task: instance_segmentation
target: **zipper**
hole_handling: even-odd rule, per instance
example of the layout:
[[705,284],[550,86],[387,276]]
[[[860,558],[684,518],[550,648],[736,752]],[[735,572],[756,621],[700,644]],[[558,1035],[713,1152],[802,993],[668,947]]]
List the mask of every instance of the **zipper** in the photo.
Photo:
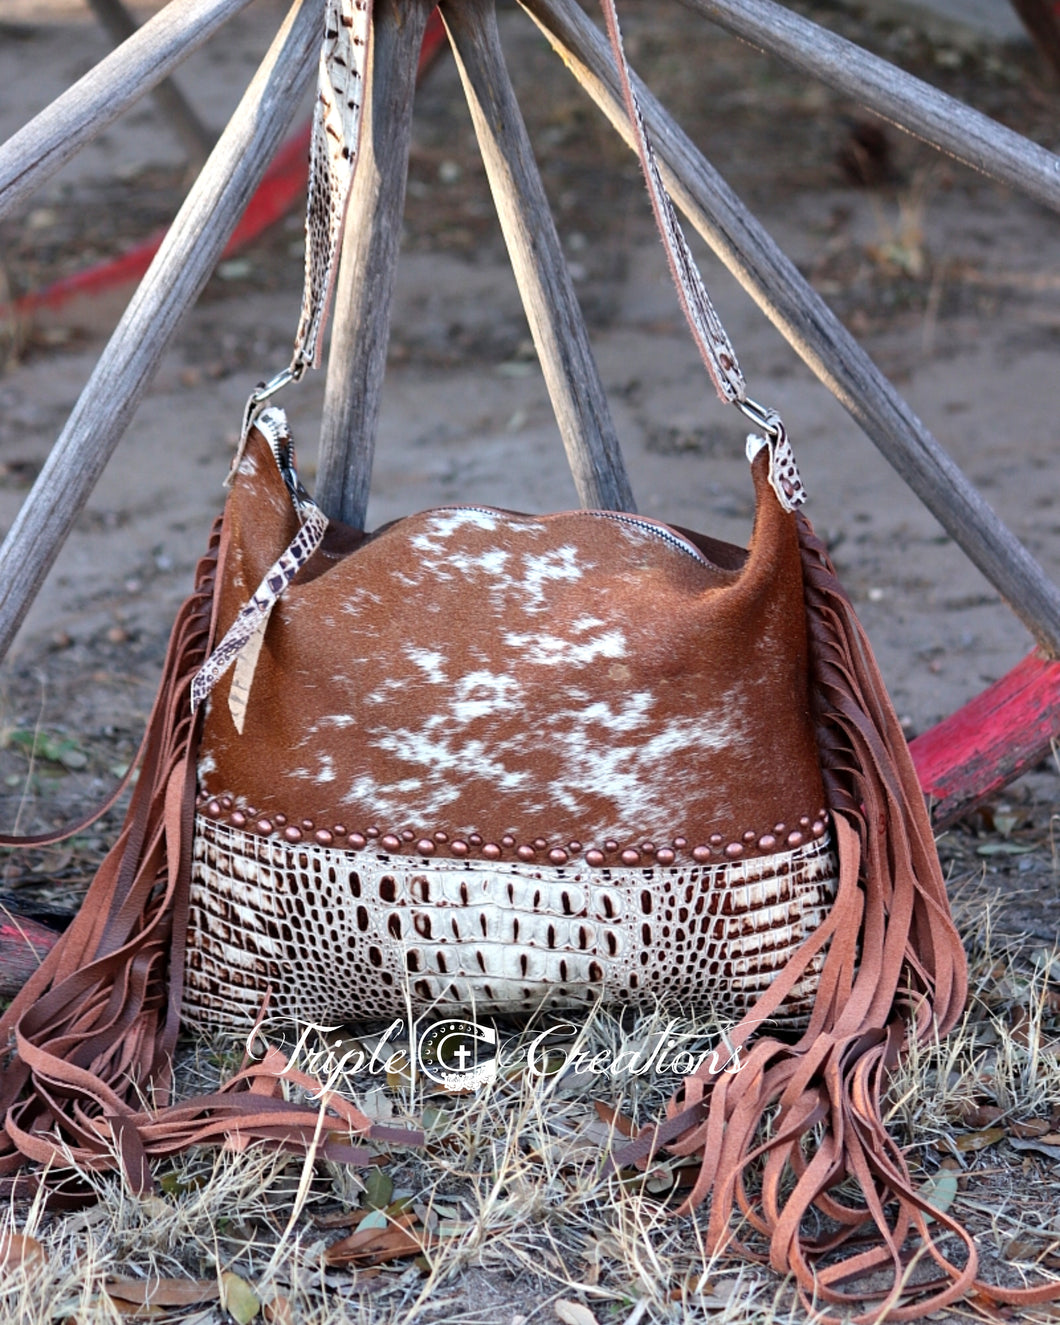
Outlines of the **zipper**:
[[624,513],[604,510],[582,512],[583,513],[631,525],[645,532],[651,533],[674,548],[685,553],[704,566],[712,566],[705,556],[692,544],[667,526]]
[[[569,513],[578,515],[608,519],[629,525],[654,536],[708,568],[714,568],[712,563],[692,544],[667,526],[625,513],[606,510],[587,510],[583,509]],[[431,509],[459,512],[465,511],[493,516],[516,514],[502,509],[467,505],[435,507]],[[541,518],[530,515],[530,519]]]

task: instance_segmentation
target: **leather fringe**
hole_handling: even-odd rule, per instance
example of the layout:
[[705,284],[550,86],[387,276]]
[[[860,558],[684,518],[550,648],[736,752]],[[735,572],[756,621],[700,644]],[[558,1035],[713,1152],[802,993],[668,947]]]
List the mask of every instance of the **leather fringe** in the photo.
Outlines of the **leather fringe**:
[[[819,540],[801,514],[798,523],[820,755],[841,866],[836,901],[826,924],[809,937],[771,988],[728,1037],[739,1055],[739,1070],[689,1077],[668,1110],[668,1120],[614,1158],[617,1165],[643,1160],[662,1144],[675,1154],[702,1157],[697,1182],[677,1213],[688,1213],[710,1196],[705,1244],[710,1253],[735,1252],[794,1276],[805,1305],[819,1314],[825,1305],[848,1307],[881,1297],[881,1304],[854,1321],[914,1320],[957,1301],[974,1288],[978,1257],[971,1236],[949,1217],[931,1209],[911,1178],[903,1153],[883,1125],[882,1102],[890,1074],[910,1041],[927,1044],[951,1029],[963,1011],[967,988],[965,955],[951,917],[923,796],[901,731],[864,632]],[[809,1026],[796,1044],[762,1031],[779,1005],[825,944],[827,951]],[[965,1248],[964,1266],[957,1266],[938,1249],[941,1235],[954,1234]],[[885,1288],[843,1292],[840,1284],[883,1272]],[[737,1211],[757,1236],[755,1246],[732,1235]],[[837,1189],[849,1177],[861,1187],[860,1203]]]
[[[122,1171],[131,1190],[140,1195],[154,1189],[148,1161],[198,1143],[222,1143],[239,1149],[252,1140],[350,1163],[367,1163],[370,1151],[351,1142],[351,1136],[421,1144],[420,1135],[378,1127],[345,1100],[324,1092],[317,1107],[289,1103],[284,1097],[284,1081],[318,1093],[318,1082],[292,1069],[277,1049],[269,1048],[212,1094],[172,1104],[172,1061],[180,1020],[194,806],[197,723],[190,710],[190,684],[211,645],[213,596],[221,538],[219,521],[196,573],[195,589],[177,617],[142,752],[140,773],[120,836],[100,867],[76,918],[0,1019],[0,1043],[7,1051],[0,1078],[0,1176],[17,1175],[27,1162],[49,1166],[48,1185],[60,1184],[72,1169]],[[34,1178],[14,1178],[15,1185],[33,1184]]]

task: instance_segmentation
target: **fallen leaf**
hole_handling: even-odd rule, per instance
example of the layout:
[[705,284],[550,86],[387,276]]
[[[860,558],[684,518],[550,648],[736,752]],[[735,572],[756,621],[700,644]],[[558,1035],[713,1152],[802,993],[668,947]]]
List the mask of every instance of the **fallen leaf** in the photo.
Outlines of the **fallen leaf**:
[[31,1236],[14,1232],[8,1232],[0,1235],[0,1268],[10,1268],[15,1266],[33,1264],[31,1263],[46,1260],[46,1253],[41,1243]]
[[263,1310],[264,1320],[271,1325],[294,1325],[295,1319],[289,1299],[282,1295],[278,1295],[265,1305]]
[[997,1105],[980,1103],[966,1108],[961,1112],[960,1121],[969,1127],[979,1129],[986,1128],[996,1123],[1004,1114],[1004,1109]]
[[697,1304],[713,1309],[724,1309],[728,1307],[733,1296],[739,1285],[739,1281],[734,1279],[722,1280],[715,1282],[707,1281],[705,1277],[695,1289],[697,1296]]
[[592,1311],[584,1305],[574,1301],[564,1299],[560,1299],[555,1302],[554,1307],[556,1315],[563,1325],[598,1325],[597,1319]]
[[378,1167],[372,1167],[363,1176],[365,1191],[365,1202],[368,1207],[380,1210],[385,1208],[391,1201],[393,1197],[394,1186],[391,1177],[382,1169]]
[[127,1279],[113,1278],[105,1281],[104,1288],[109,1296],[124,1302],[158,1306],[181,1306],[216,1300],[221,1294],[216,1280],[201,1280],[195,1281],[175,1278],[157,1279]]
[[318,1228],[327,1229],[345,1227],[357,1224],[363,1217],[363,1212],[358,1210],[342,1211],[312,1216],[313,1222]]
[[1041,1249],[1041,1245],[1025,1239],[1011,1239],[1003,1248],[1003,1256],[1009,1260],[1035,1260]]
[[[958,1192],[958,1175],[954,1171],[940,1169],[933,1177],[928,1179],[920,1188],[920,1195],[937,1213],[944,1214],[952,1204]],[[926,1221],[931,1222],[933,1216],[929,1213],[925,1215]]]
[[994,1145],[1006,1136],[1005,1128],[995,1127],[978,1131],[963,1134],[954,1139],[957,1150],[964,1153],[980,1151]]
[[261,1308],[261,1303],[250,1284],[245,1279],[230,1271],[223,1273],[221,1281],[221,1298],[223,1307],[239,1325],[248,1325],[258,1314]]
[[1060,1161],[1060,1144],[1050,1144],[1043,1138],[1037,1138],[1021,1139],[1010,1135],[1009,1144],[1018,1151],[1029,1151],[1038,1153],[1055,1161]]
[[1021,1139],[1044,1138],[1051,1130],[1050,1123],[1044,1119],[1031,1119],[1010,1123],[1009,1128],[1010,1134]]
[[634,1128],[632,1122],[602,1101],[596,1099],[594,1106],[599,1117],[604,1123],[613,1128],[620,1135],[627,1138],[634,1137]]
[[409,1255],[418,1256],[433,1241],[424,1230],[413,1231],[415,1216],[410,1212],[390,1222],[387,1227],[360,1229],[328,1248],[323,1255],[325,1264],[331,1266],[349,1264],[373,1266]]

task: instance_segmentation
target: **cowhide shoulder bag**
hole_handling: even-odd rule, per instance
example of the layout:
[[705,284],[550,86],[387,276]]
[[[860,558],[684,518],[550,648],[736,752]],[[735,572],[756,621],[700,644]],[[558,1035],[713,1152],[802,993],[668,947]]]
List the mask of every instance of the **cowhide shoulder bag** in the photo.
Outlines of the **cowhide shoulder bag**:
[[[512,1012],[596,1003],[708,1005],[737,1023],[728,1038],[742,1069],[689,1076],[666,1118],[610,1161],[642,1164],[659,1145],[703,1161],[685,1210],[711,1198],[706,1247],[755,1251],[732,1240],[735,1210],[768,1245],[770,1262],[816,1303],[854,1301],[838,1285],[874,1270],[889,1271],[885,1307],[907,1320],[961,1298],[976,1282],[975,1244],[950,1217],[930,1209],[882,1122],[881,1095],[905,1045],[945,1034],[963,1009],[966,974],[919,785],[868,643],[800,504],[804,492],[780,418],[752,403],[660,180],[627,70],[612,0],[602,2],[657,218],[689,323],[719,392],[756,422],[748,447],[757,513],[748,550],[636,516],[596,510],[536,516],[468,505],[425,511],[369,535],[330,524],[299,484],[286,419],[267,397],[316,358],[356,147],[358,118],[332,91],[337,68],[364,49],[370,5],[329,26],[311,167],[305,300],[293,367],[252,397],[223,519],[176,624],[126,823],[73,924],[5,1013],[0,1172],[23,1184],[27,1162],[122,1168],[135,1191],[151,1188],[150,1158],[235,1134],[357,1162],[366,1155],[351,1137],[393,1136],[332,1094],[321,1109],[288,1102],[281,1080],[308,1082],[273,1048],[210,1096],[171,1104],[172,1056],[180,1024],[246,1034],[259,1015],[309,1023],[384,1017],[407,1007]],[[906,1282],[909,1238],[927,1248],[941,1275],[917,1286]],[[958,1267],[939,1250],[937,1230],[961,1237],[968,1252]],[[834,1190],[848,1176],[859,1182],[865,1203],[851,1205]],[[978,1285],[996,1302],[1033,1297]],[[806,1231],[811,1209],[828,1232]]]

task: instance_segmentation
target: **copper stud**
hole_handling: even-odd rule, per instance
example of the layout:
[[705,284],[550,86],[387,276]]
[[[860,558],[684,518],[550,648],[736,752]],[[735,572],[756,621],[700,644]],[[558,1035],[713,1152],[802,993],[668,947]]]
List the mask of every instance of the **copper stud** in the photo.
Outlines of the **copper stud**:
[[753,830],[749,830],[743,834],[743,842],[748,845],[754,844],[757,839],[757,835]]
[[300,824],[304,832],[312,832],[314,829],[314,821],[310,819],[303,819]]
[[605,864],[606,857],[602,851],[594,848],[587,851],[585,855],[586,862],[593,867],[599,867]]
[[401,839],[405,842],[411,842],[415,840],[415,834],[413,830],[409,829],[405,829],[400,833]]
[[694,848],[692,852],[693,859],[698,863],[705,863],[709,861],[711,856],[711,847],[704,845],[699,845]]
[[221,813],[221,804],[216,800],[211,800],[206,807],[206,813],[211,817],[218,817]]
[[674,837],[673,844],[678,851],[684,849],[687,845],[687,839],[682,836]]
[[468,841],[472,846],[479,847],[483,845],[483,839],[481,835],[476,833],[473,833],[469,835]]
[[499,859],[502,854],[502,849],[498,844],[491,842],[486,842],[482,848],[482,853],[487,859],[494,860]]
[[812,833],[815,838],[823,836],[826,830],[826,824],[820,820],[816,820],[812,826]]
[[434,833],[434,839],[436,843],[441,844],[448,842],[448,834],[444,831],[440,830]]
[[324,847],[330,847],[333,843],[333,834],[326,829],[316,830],[315,837],[316,842]]
[[[362,849],[367,843],[366,835],[356,832],[349,835],[349,844],[355,849]],[[336,836],[340,835],[337,827],[334,831]]]
[[774,825],[773,831],[778,837],[782,837],[786,831],[786,824],[782,822]]
[[234,803],[232,796],[228,795],[224,795],[221,799],[221,805],[226,810],[232,810]]
[[725,848],[725,855],[730,859],[736,859],[743,855],[744,849],[742,843],[734,843],[728,844]]
[[536,853],[535,849],[532,845],[524,844],[517,847],[517,854],[520,859],[524,861],[532,861]]
[[510,834],[505,834],[501,840],[501,845],[506,848],[510,848],[515,846],[515,838]]
[[246,816],[240,811],[237,810],[232,812],[230,819],[230,824],[237,829],[241,829],[245,827],[246,823]]
[[379,837],[382,831],[376,826],[367,827],[365,834],[368,839],[375,839]]
[[293,825],[288,825],[284,830],[284,836],[287,841],[293,843],[301,842],[303,834],[301,829]]
[[654,843],[650,841],[646,841],[641,844],[640,850],[647,855],[652,855],[655,851],[655,847]]
[[818,812],[817,818],[821,820],[827,820],[828,816],[828,811],[827,807],[821,807]]
[[549,851],[548,856],[549,860],[553,865],[560,866],[565,865],[569,859],[569,855],[567,851],[559,847],[555,847]]
[[771,834],[764,834],[758,841],[759,848],[764,851],[771,852],[775,850],[777,844],[775,836]]
[[792,847],[798,847],[802,845],[804,839],[803,834],[799,831],[795,830],[790,833],[787,838],[787,844]]
[[811,828],[811,819],[807,816],[802,816],[799,820],[799,825],[803,830]]
[[568,851],[573,855],[579,854],[582,850],[582,842],[573,839],[568,845]]
[[469,850],[467,842],[457,839],[451,843],[450,848],[453,855],[457,857],[463,857],[467,855]]
[[285,814],[277,813],[274,817],[274,822],[277,826],[282,827],[287,824],[287,818]]
[[709,842],[712,847],[720,847],[724,840],[721,833],[715,833],[710,836]]
[[604,844],[604,849],[609,852],[614,852],[618,850],[619,844],[615,839],[607,839]]
[[634,866],[640,863],[641,856],[639,851],[634,848],[627,848],[621,852],[620,858],[623,864],[630,866]]
[[676,858],[676,854],[674,850],[667,847],[662,847],[656,853],[656,858],[660,865],[669,866],[673,864]]
[[539,837],[532,842],[536,850],[544,850],[548,844],[546,839]]
[[256,826],[259,833],[266,835],[271,834],[273,830],[273,825],[271,821],[265,818],[261,818],[257,822]]
[[423,838],[416,843],[416,848],[418,853],[423,856],[428,856],[433,855],[436,849],[435,843],[431,839]]
[[399,850],[401,846],[401,841],[395,834],[385,834],[381,840],[381,844],[387,851],[394,852]]

